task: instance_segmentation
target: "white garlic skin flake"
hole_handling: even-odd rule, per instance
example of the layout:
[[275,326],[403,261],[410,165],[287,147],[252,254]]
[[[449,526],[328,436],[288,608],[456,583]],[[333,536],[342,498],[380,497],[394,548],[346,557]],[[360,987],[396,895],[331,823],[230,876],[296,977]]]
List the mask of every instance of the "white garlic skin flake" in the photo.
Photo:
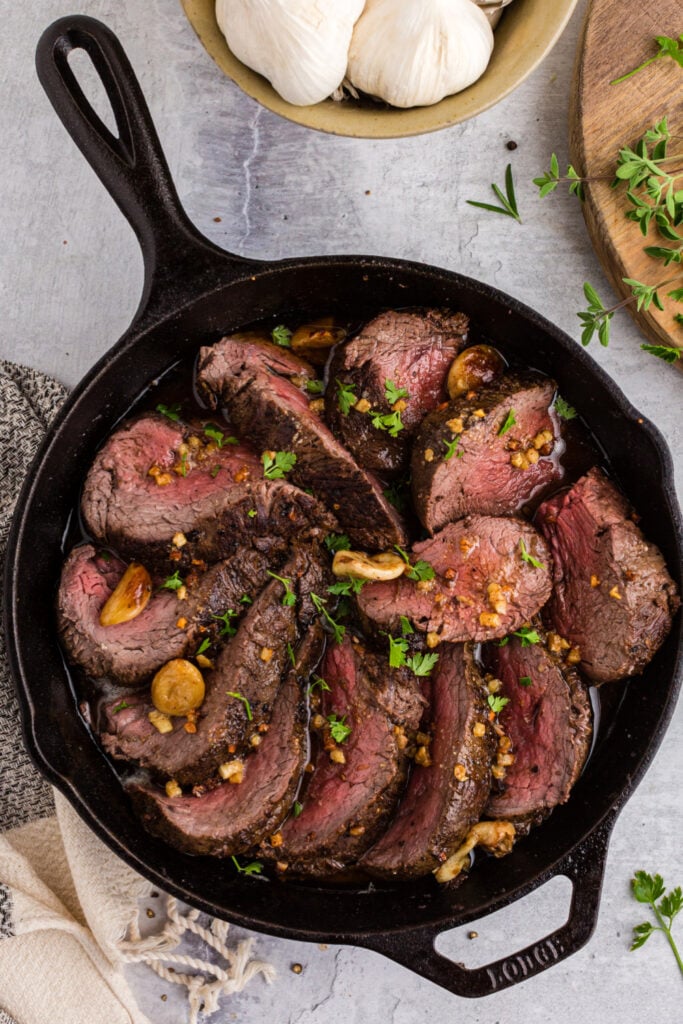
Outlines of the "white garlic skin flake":
[[494,45],[493,31],[483,11],[471,0],[367,0],[364,11],[356,24],[351,41],[347,77],[355,87],[400,108],[432,105],[447,96],[465,89],[482,75],[488,65]]
[[216,0],[216,18],[231,51],[239,60],[268,79],[279,94],[289,103],[302,106],[314,104],[326,99],[338,88],[345,77],[348,53],[353,28],[365,5],[365,0]]

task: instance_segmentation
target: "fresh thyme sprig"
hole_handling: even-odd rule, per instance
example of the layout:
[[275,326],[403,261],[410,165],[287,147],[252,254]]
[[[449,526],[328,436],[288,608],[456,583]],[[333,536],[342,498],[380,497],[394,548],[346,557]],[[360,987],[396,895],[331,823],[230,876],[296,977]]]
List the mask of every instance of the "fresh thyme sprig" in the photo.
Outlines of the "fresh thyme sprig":
[[[659,291],[678,279],[671,278],[653,285],[648,285],[630,278],[621,278],[631,288],[631,295],[610,307],[605,307],[594,288],[588,282],[584,282],[584,294],[589,303],[587,309],[576,314],[583,325],[581,342],[584,347],[589,344],[596,332],[601,345],[608,347],[610,336],[610,323],[616,311],[636,300],[637,310],[648,310],[652,304],[660,310],[665,309]],[[683,301],[683,289],[675,289],[666,293],[674,301]]]
[[681,67],[683,67],[683,34],[676,39],[666,36],[659,36],[655,37],[655,41],[659,47],[658,52],[652,57],[647,59],[637,67],[615,79],[609,83],[613,85],[619,84],[624,81],[630,78],[658,60],[668,57],[672,59]]
[[518,209],[515,193],[511,164],[508,164],[505,173],[505,181],[506,195],[504,195],[500,187],[492,183],[491,187],[496,197],[500,200],[501,206],[486,203],[477,201],[467,200],[468,204],[479,208],[511,217],[521,224],[522,222]]
[[639,949],[655,931],[663,932],[668,941],[680,970],[683,975],[683,961],[676,945],[671,931],[673,920],[683,908],[683,893],[680,886],[665,895],[665,886],[661,875],[657,874],[653,877],[643,870],[636,872],[632,882],[633,895],[638,902],[649,904],[657,922],[656,926],[649,921],[633,927],[634,936],[630,950]]

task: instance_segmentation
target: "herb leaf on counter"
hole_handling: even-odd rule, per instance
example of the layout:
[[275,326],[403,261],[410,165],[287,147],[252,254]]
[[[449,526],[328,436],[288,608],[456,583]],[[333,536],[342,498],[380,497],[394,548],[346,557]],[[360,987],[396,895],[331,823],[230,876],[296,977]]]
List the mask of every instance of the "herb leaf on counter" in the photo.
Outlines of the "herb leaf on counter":
[[652,876],[642,870],[636,872],[632,881],[632,890],[634,898],[639,902],[649,904],[656,919],[657,926],[648,921],[633,927],[634,936],[630,950],[636,950],[644,944],[653,932],[660,931],[666,936],[680,970],[683,975],[683,960],[678,950],[671,931],[673,921],[683,907],[683,893],[680,886],[666,894],[662,876],[658,874]]
[[511,164],[508,163],[505,174],[505,180],[506,194],[505,196],[499,186],[491,183],[491,187],[496,197],[501,201],[501,206],[470,200],[466,201],[469,205],[508,216],[514,218],[518,223],[522,223],[517,206]]

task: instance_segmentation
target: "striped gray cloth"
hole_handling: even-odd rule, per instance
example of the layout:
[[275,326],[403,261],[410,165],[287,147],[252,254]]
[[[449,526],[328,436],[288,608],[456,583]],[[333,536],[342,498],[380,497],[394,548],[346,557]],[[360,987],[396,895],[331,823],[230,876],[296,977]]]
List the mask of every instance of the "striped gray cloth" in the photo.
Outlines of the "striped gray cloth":
[[[0,360],[0,565],[3,565],[11,519],[21,487],[36,450],[56,412],[66,396],[67,390],[54,380],[36,371]],[[54,813],[52,791],[47,783],[32,765],[23,747],[17,702],[7,664],[4,635],[0,624],[0,833]],[[11,896],[8,888],[0,883],[0,939],[13,935]],[[12,1020],[0,1007],[0,1024],[13,1024]],[[0,615],[2,611],[2,596],[0,592]]]

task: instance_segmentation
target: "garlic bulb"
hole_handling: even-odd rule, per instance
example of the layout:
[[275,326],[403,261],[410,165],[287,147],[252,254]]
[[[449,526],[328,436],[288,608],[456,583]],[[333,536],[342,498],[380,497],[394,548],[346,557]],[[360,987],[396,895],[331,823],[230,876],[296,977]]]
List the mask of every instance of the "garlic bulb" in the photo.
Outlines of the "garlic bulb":
[[475,3],[482,8],[493,28],[495,29],[502,15],[504,8],[514,1],[512,0],[474,0]]
[[482,75],[488,64],[494,43],[492,29],[484,13],[472,0],[367,0],[364,11],[356,24],[351,41],[347,76],[354,86],[397,107],[427,106],[436,103],[446,96],[464,89]]
[[322,101],[338,88],[345,76],[348,51],[353,27],[365,6],[364,0],[249,0],[216,0],[216,19],[233,54],[247,66],[265,76],[284,99],[295,105],[309,105]]

